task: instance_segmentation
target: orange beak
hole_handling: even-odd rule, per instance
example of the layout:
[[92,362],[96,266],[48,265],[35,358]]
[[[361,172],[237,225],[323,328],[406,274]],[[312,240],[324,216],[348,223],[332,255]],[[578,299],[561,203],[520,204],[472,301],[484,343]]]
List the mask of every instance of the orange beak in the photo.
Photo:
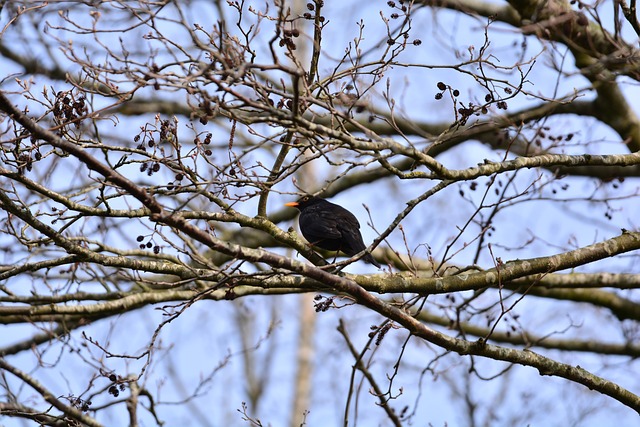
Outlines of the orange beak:
[[297,202],[287,202],[289,203],[285,203],[284,206],[292,207],[296,207],[300,204]]

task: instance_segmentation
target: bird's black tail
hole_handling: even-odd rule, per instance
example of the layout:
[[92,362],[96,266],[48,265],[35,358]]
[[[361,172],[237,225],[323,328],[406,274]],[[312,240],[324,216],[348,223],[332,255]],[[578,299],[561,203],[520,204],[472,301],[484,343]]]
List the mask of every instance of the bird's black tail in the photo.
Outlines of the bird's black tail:
[[366,262],[371,264],[377,267],[377,268],[381,268],[381,265],[375,260],[371,254],[367,254],[361,259],[364,260]]
[[[359,231],[357,230],[345,230],[342,232],[343,242],[343,247],[339,248],[342,252],[351,257],[366,249],[366,245],[364,243]],[[371,254],[367,254],[360,259],[375,266],[381,269],[381,265],[373,258]]]

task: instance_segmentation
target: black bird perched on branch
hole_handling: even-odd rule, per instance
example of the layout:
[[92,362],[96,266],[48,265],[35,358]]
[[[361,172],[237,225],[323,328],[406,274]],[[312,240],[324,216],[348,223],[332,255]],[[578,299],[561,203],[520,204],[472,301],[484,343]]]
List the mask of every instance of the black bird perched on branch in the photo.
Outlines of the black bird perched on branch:
[[[304,196],[297,201],[284,204],[285,206],[294,207],[300,210],[299,224],[302,234],[309,243],[322,249],[342,252],[349,256],[353,256],[366,249],[360,230],[360,224],[354,215],[344,208],[321,198],[310,196]],[[361,259],[379,268],[380,264],[369,254],[365,254]]]

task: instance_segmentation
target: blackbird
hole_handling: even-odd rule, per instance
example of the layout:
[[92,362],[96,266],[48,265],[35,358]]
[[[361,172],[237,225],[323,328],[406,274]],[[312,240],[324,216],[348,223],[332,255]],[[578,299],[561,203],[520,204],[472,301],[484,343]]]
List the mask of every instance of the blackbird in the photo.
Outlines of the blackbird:
[[[363,239],[359,230],[360,226],[359,222],[351,212],[340,206],[318,197],[310,196],[304,196],[297,201],[286,203],[285,206],[294,207],[300,210],[299,223],[300,229],[304,237],[310,244],[326,250],[340,251],[349,256],[353,256],[366,249]],[[361,259],[379,268],[380,264],[369,254],[365,254]]]

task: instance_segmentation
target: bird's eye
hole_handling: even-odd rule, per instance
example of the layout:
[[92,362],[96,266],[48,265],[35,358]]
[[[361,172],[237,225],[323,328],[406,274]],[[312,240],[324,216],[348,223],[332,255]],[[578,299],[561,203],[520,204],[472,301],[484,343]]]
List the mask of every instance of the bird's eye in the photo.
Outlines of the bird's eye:
[[303,199],[304,202],[308,201],[309,199],[308,195],[307,197],[306,195]]

